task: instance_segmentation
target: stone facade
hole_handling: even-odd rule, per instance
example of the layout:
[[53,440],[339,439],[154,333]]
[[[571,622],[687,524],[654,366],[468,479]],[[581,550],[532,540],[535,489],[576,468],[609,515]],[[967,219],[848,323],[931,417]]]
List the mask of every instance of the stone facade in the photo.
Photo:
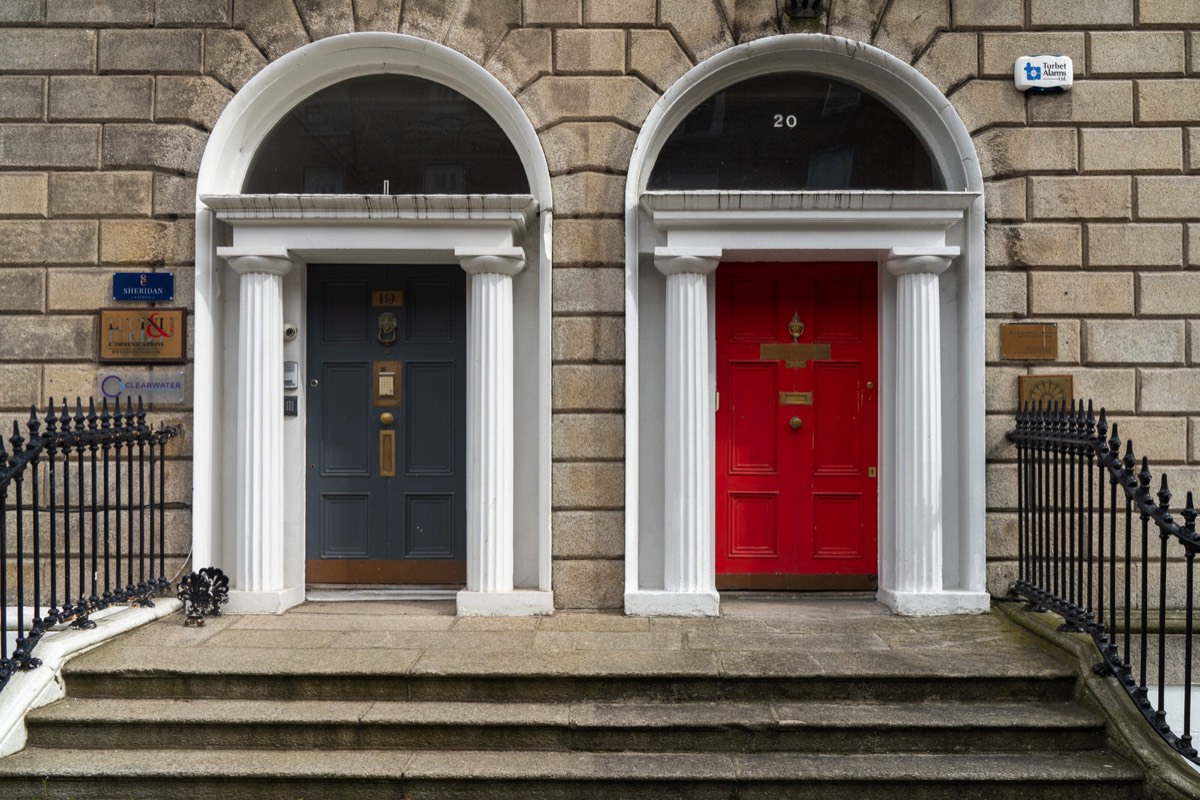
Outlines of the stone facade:
[[[96,308],[107,305],[108,276],[117,268],[169,269],[177,275],[178,304],[192,308],[195,178],[209,133],[227,102],[262,66],[316,39],[353,31],[392,31],[437,41],[480,63],[512,92],[537,130],[549,162],[555,200],[552,346],[552,457],[553,585],[560,608],[617,608],[622,605],[624,476],[624,179],[637,131],[658,98],[692,66],[740,43],[793,30],[825,32],[871,43],[914,65],[945,93],[972,134],[987,184],[987,408],[989,589],[1002,594],[1015,569],[1013,450],[1002,440],[1016,403],[1016,377],[1027,372],[1074,374],[1077,394],[1123,415],[1145,455],[1166,466],[1196,463],[1200,415],[1195,370],[1200,339],[1194,315],[1200,247],[1200,6],[1192,0],[919,0],[831,0],[819,21],[782,20],[776,0],[71,0],[0,0],[0,411],[10,418],[34,403],[95,392]],[[1001,361],[997,339],[1002,321],[1055,321],[1061,333],[1058,362],[1037,365]],[[1021,54],[1064,53],[1074,58],[1076,87],[1068,94],[1023,97],[1012,86],[1012,61]],[[169,497],[179,505],[173,520],[188,526],[188,447],[176,447]],[[189,406],[161,412],[188,425]]]

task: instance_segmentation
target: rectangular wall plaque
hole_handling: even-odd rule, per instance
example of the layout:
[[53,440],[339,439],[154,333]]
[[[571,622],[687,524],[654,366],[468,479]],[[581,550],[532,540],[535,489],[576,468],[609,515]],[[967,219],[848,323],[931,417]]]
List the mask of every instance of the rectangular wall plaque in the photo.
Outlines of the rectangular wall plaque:
[[181,404],[186,400],[185,372],[181,369],[147,369],[116,367],[99,371],[97,375],[98,397],[123,405],[130,399],[136,406],[139,397],[146,402],[162,404]]
[[128,272],[113,274],[112,299],[116,301],[169,302],[174,299],[175,277],[171,272],[141,273]]
[[1019,402],[1022,407],[1027,404],[1036,407],[1040,404],[1047,406],[1052,403],[1074,403],[1073,375],[1020,375],[1018,379]]
[[109,363],[139,363],[146,362],[169,363],[183,363],[186,359],[186,310],[179,308],[165,309],[101,310],[99,316],[99,361]]
[[1058,356],[1058,335],[1056,323],[1007,323],[1000,325],[1000,358],[1010,360],[1056,360]]

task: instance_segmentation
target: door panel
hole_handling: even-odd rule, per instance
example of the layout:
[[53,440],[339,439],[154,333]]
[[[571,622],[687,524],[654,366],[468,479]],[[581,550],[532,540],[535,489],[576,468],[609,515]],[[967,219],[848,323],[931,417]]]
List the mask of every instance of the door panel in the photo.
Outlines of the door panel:
[[776,558],[780,556],[778,521],[778,496],[770,493],[753,494],[747,493],[730,493],[728,498],[730,526],[730,545],[728,552],[732,557]]
[[465,575],[465,274],[454,266],[407,266],[311,265],[308,274],[308,329],[307,398],[307,565],[309,582],[392,583],[459,583]]
[[773,365],[760,362],[734,362],[729,365],[730,385],[728,402],[731,406],[729,460],[729,475],[778,474],[777,442],[773,434],[775,397],[778,391],[777,371]]
[[454,417],[454,363],[433,363],[413,364],[406,365],[407,409],[405,414],[407,439],[405,474],[411,476],[449,476],[454,474],[456,464],[453,432],[457,421]]
[[877,479],[872,473],[878,452],[877,389],[878,354],[877,267],[873,264],[725,264],[717,270],[716,315],[718,409],[716,415],[716,507],[718,587],[725,588],[848,588],[873,586],[877,565]]
[[368,543],[366,535],[369,529],[370,505],[370,496],[365,494],[341,494],[327,493],[321,496],[321,528],[325,538],[321,546],[323,552],[345,558],[368,558]]
[[320,382],[329,401],[322,404],[320,447],[321,476],[349,476],[368,477],[376,459],[370,444],[375,429],[367,416],[345,414],[344,409],[365,407],[370,400],[370,365],[365,362],[353,363],[326,363],[321,365]]

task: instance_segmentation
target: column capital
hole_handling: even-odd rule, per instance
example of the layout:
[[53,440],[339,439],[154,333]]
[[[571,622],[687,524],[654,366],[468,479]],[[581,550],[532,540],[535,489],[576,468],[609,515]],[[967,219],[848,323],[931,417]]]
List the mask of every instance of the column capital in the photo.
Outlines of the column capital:
[[961,253],[958,247],[897,247],[890,250],[887,259],[887,270],[895,276],[914,274],[928,274],[939,275],[947,269],[955,258]]
[[664,275],[681,274],[692,274],[707,275],[716,270],[723,252],[720,248],[681,248],[659,247],[654,250],[655,267]]
[[464,271],[469,275],[486,274],[490,273],[511,276],[518,274],[526,265],[523,248],[513,247],[499,247],[497,248],[456,248],[455,255]]
[[256,249],[232,247],[218,247],[217,253],[235,272],[241,275],[253,273],[283,276],[293,268],[294,263],[286,249],[280,248],[270,248]]

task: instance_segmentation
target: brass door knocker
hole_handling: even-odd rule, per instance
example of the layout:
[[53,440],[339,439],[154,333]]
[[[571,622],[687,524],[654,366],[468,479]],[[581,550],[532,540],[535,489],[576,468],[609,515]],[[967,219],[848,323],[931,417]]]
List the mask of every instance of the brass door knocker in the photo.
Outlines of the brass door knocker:
[[378,340],[385,345],[391,345],[396,341],[397,335],[396,331],[397,327],[397,320],[393,312],[384,312],[379,316],[378,323]]
[[795,312],[792,319],[788,325],[788,331],[792,338],[794,343],[798,343],[799,337],[803,334],[804,328],[804,324],[800,320],[798,312]]

